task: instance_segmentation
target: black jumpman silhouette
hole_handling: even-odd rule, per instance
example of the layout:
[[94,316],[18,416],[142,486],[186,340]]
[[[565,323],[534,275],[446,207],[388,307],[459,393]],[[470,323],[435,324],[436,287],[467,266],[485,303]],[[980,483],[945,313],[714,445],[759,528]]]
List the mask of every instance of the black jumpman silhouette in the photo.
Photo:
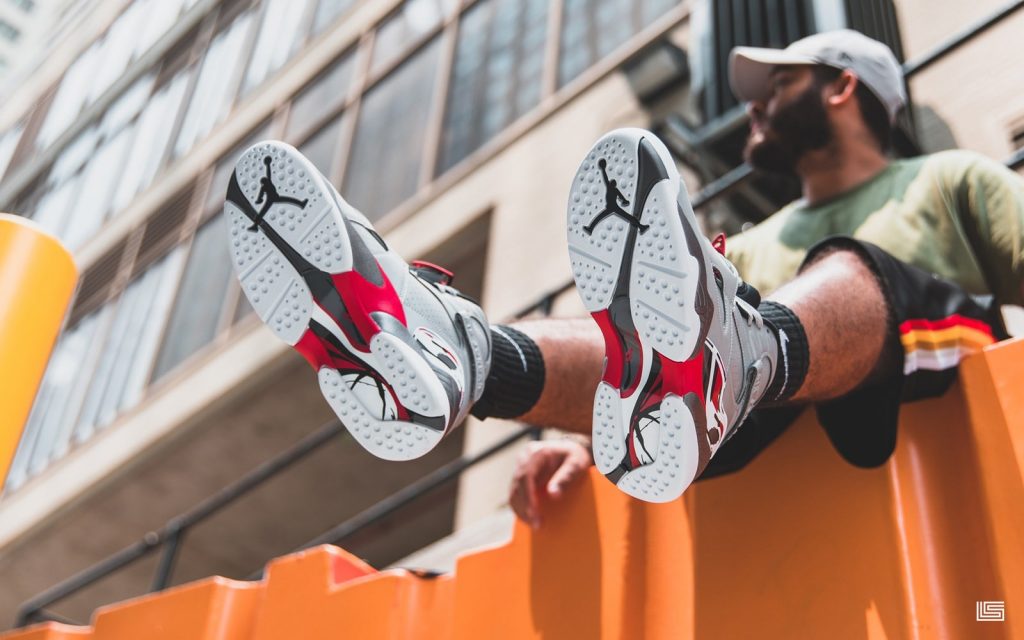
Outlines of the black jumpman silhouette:
[[266,155],[264,162],[266,169],[266,176],[260,179],[261,189],[255,202],[257,205],[263,203],[263,206],[258,213],[252,225],[248,227],[248,231],[255,232],[272,205],[279,203],[291,204],[304,209],[308,203],[308,199],[298,200],[298,199],[280,195],[272,181],[271,174],[271,168],[272,158]]
[[617,188],[616,180],[608,178],[606,171],[607,164],[605,159],[600,159],[598,163],[606,189],[606,202],[605,209],[598,214],[584,229],[588,235],[592,235],[594,229],[598,223],[606,217],[613,214],[623,218],[631,225],[638,228],[642,234],[650,226],[642,223],[620,207],[619,202],[624,206],[629,206],[630,202]]

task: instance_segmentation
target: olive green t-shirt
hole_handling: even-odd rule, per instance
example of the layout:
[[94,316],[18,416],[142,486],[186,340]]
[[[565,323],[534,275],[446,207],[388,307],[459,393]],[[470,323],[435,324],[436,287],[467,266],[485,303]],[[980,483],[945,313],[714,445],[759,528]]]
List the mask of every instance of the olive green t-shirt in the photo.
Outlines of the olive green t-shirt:
[[948,151],[893,162],[872,179],[837,197],[812,207],[796,200],[755,227],[727,240],[727,254],[744,279],[766,294],[793,278],[809,247],[828,236],[840,234],[876,244],[896,258],[954,282],[973,294],[993,294],[1001,304],[1024,304],[1021,285],[1024,280],[1024,179],[1004,166],[978,154],[966,151]]

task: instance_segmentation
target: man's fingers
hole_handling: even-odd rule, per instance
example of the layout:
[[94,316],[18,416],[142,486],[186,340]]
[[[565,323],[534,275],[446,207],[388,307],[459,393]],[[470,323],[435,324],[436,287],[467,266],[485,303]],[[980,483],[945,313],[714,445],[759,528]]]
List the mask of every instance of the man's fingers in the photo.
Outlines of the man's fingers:
[[539,524],[538,492],[537,487],[539,483],[538,474],[542,471],[543,465],[542,457],[533,450],[527,450],[517,462],[517,466],[513,478],[513,484],[510,499],[510,504],[517,515],[525,522],[536,528]]
[[579,443],[568,441],[530,443],[517,460],[510,495],[509,504],[520,519],[535,528],[539,527],[541,523],[542,500],[541,492],[545,492],[553,498],[559,498],[570,484],[577,481],[585,469],[592,464],[589,449]]
[[566,488],[579,477],[583,468],[578,461],[568,456],[558,468],[552,476],[546,488],[549,495],[556,498],[560,497]]

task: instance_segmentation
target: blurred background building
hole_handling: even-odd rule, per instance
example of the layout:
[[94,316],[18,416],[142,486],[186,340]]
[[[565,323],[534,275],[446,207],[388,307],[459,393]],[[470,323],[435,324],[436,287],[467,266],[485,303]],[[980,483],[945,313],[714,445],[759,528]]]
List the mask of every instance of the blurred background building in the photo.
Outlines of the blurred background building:
[[[725,83],[726,56],[735,44],[782,46],[814,31],[850,26],[889,43],[901,59],[913,61],[1007,1],[861,0],[206,0],[55,0],[31,45],[25,15],[43,11],[43,0],[0,0],[0,61],[20,60],[0,106],[0,209],[29,217],[66,242],[80,267],[81,281],[0,499],[0,629],[12,624],[19,603],[142,538],[334,419],[304,361],[265,330],[240,294],[229,261],[220,206],[234,160],[244,146],[263,137],[285,139],[305,152],[403,255],[446,265],[496,322],[544,300],[539,311],[575,316],[583,311],[571,290],[564,238],[564,201],[576,164],[599,134],[624,124],[654,128],[671,145],[693,194],[738,167],[747,119]],[[521,425],[470,422],[422,460],[399,464],[377,461],[342,434],[188,531],[182,540],[171,584],[214,574],[243,578],[444,464],[485,449]],[[912,112],[901,121],[903,154],[964,146],[1003,160],[1024,145],[1024,73],[1016,55],[1024,16],[1015,14],[911,79]],[[340,542],[379,568],[394,563],[444,570],[460,548],[506,537],[512,518],[503,504],[519,443]],[[744,182],[699,209],[707,229],[734,231],[762,219],[796,194],[792,180],[758,178]],[[94,607],[148,591],[159,556],[153,554],[68,597],[51,611],[84,622]]]

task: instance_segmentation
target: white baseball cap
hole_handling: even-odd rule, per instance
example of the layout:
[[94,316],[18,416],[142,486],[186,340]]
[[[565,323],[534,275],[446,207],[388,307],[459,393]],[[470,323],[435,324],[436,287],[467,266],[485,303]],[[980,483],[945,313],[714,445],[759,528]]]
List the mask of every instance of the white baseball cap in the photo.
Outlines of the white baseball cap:
[[764,100],[770,98],[770,76],[773,68],[779,65],[820,64],[843,70],[850,70],[884,105],[892,122],[907,100],[901,66],[888,46],[853,30],[844,29],[815,34],[794,42],[784,49],[749,47],[736,47],[731,51],[729,69],[730,83],[734,93],[741,101]]

